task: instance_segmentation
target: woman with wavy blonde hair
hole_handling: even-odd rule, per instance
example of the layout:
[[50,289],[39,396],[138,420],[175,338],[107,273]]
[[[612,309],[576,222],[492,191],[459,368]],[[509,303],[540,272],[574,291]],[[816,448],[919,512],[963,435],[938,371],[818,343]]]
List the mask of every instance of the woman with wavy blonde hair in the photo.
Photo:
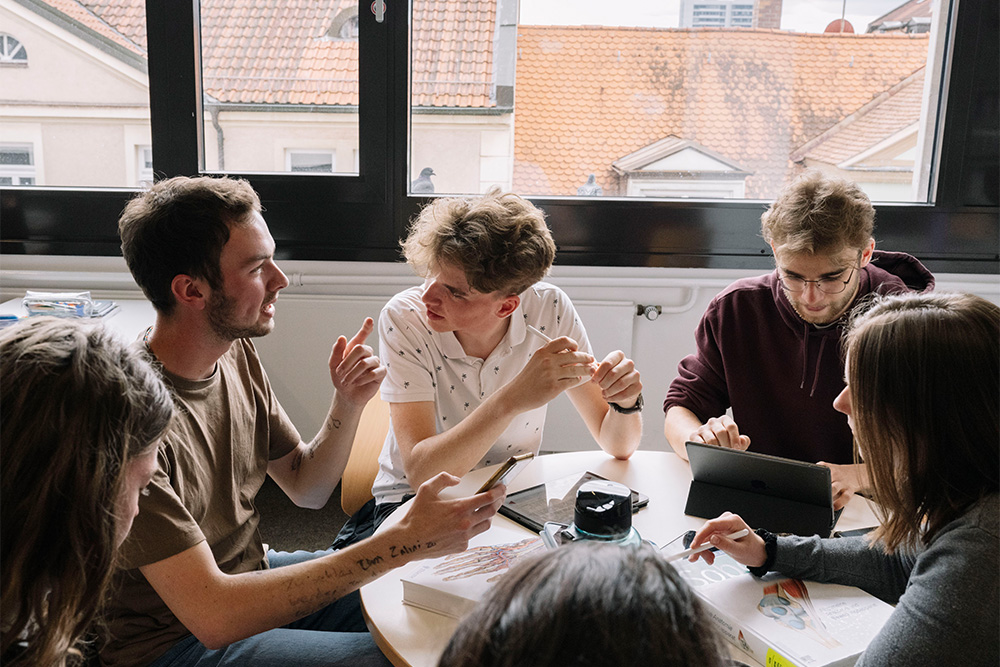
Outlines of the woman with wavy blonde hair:
[[993,667],[1000,663],[1000,307],[972,294],[926,293],[880,298],[871,308],[854,318],[846,337],[846,387],[833,406],[846,415],[861,455],[869,467],[873,492],[882,521],[870,537],[828,539],[775,536],[761,530],[735,542],[724,535],[747,526],[740,517],[728,513],[707,523],[695,536],[693,547],[709,541],[760,575],[773,570],[792,577],[857,586],[897,606],[857,665],[981,665]]
[[0,331],[0,456],[2,460],[2,516],[0,618],[0,660],[6,665],[71,665],[83,660],[80,640],[95,620],[114,565],[116,553],[138,510],[138,494],[148,484],[157,464],[157,445],[172,417],[174,403],[156,371],[135,351],[104,328],[66,319],[34,318]]

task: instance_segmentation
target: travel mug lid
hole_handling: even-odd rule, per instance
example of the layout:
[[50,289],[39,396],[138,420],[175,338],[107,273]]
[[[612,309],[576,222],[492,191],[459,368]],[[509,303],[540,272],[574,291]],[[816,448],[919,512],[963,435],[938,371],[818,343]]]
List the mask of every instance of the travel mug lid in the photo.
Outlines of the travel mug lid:
[[619,539],[625,536],[630,532],[632,524],[631,493],[628,487],[616,482],[603,480],[594,480],[584,483],[578,490],[576,496],[574,519],[575,528],[587,536],[602,540]]

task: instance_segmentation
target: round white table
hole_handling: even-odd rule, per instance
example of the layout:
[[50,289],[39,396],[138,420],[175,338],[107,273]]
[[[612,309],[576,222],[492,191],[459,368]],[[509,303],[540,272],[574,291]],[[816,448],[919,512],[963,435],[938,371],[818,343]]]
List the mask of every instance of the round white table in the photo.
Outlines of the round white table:
[[[626,461],[615,460],[600,450],[546,455],[537,458],[509,485],[510,492],[551,481],[579,472],[589,471],[624,484],[650,498],[648,506],[633,516],[633,525],[643,538],[662,546],[689,530],[699,528],[705,520],[683,514],[691,477],[689,464],[672,453],[639,451]],[[366,622],[376,642],[391,662],[398,667],[434,667],[459,622],[455,619],[402,604],[400,568],[361,588],[361,596]],[[844,510],[837,527],[841,531],[875,525],[877,520],[867,500],[856,496]],[[473,494],[497,466],[471,471],[459,485],[447,490],[448,496],[457,497]],[[493,520],[493,526],[501,525],[531,533],[505,517],[498,515]],[[739,660],[753,664],[749,658],[734,648],[733,656]]]

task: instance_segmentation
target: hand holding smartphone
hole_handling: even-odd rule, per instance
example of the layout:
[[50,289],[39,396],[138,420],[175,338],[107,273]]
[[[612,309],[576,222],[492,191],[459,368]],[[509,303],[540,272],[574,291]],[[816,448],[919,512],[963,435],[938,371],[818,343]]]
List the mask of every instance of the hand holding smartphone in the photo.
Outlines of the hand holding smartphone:
[[482,486],[476,493],[482,493],[500,484],[508,485],[534,458],[534,453],[529,453],[513,456],[506,460]]

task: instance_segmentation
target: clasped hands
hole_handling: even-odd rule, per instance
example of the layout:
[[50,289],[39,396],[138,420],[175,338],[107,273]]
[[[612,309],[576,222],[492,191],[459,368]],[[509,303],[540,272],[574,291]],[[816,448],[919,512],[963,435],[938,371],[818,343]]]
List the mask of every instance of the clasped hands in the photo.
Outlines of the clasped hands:
[[563,392],[591,381],[600,388],[602,397],[607,402],[613,402],[625,408],[634,406],[642,389],[640,376],[632,361],[620,350],[612,351],[599,364],[592,355],[579,351],[578,343],[571,338],[564,336],[552,340],[538,349],[515,380],[523,400],[531,404],[528,410],[547,403]]

